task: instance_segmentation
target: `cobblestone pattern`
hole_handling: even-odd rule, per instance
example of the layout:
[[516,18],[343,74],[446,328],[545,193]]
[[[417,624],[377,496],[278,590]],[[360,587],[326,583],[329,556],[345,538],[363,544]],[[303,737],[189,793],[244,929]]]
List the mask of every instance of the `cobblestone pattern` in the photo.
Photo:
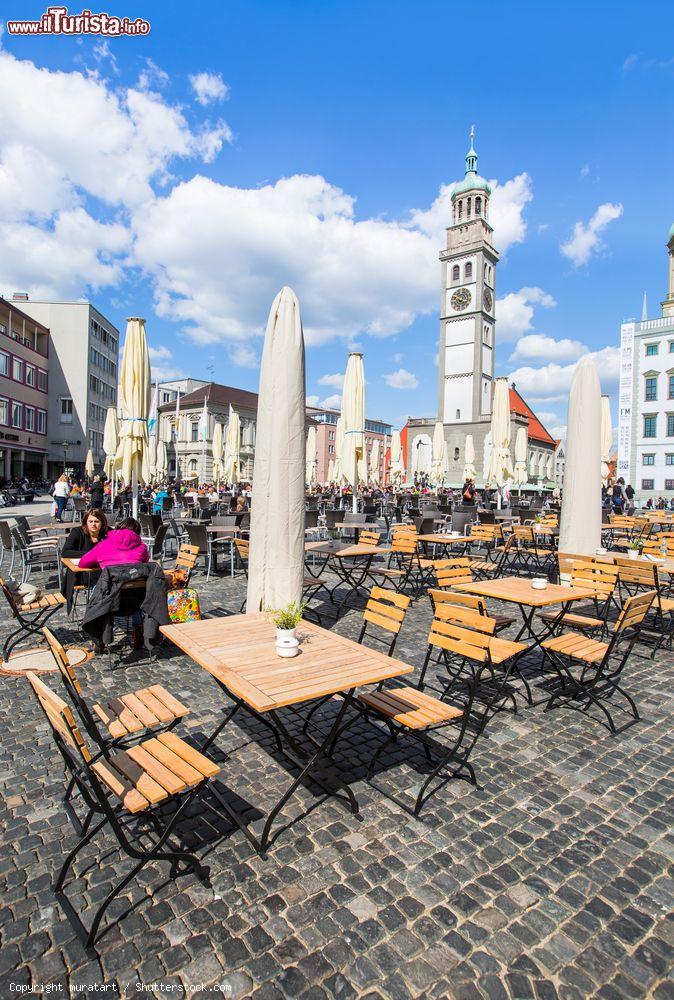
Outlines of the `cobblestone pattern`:
[[[201,806],[190,825],[212,874],[210,889],[188,874],[171,883],[165,866],[148,866],[109,913],[114,917],[134,903],[132,911],[103,935],[93,960],[82,948],[52,894],[50,882],[74,838],[60,802],[64,788],[62,766],[25,679],[0,679],[0,929],[0,976],[5,985],[115,983],[124,995],[135,996],[137,983],[222,985],[228,997],[279,998],[479,998],[674,998],[674,887],[672,683],[674,658],[667,652],[656,661],[632,659],[625,680],[637,698],[643,721],[613,739],[599,722],[563,707],[545,714],[541,707],[499,714],[472,756],[481,788],[453,781],[432,798],[416,821],[363,781],[364,767],[381,738],[374,727],[358,722],[338,748],[338,763],[362,804],[360,822],[333,799],[317,805],[316,789],[302,789],[284,814],[293,823],[281,831],[267,860],[259,860],[241,833],[216,823]],[[161,681],[193,711],[180,731],[196,742],[221,719],[221,694],[208,674],[174,650],[153,666],[129,658],[125,667],[111,670],[107,656],[97,657],[82,673],[88,699]],[[222,784],[258,805],[273,797],[292,771],[271,749],[267,732],[245,723],[229,726],[222,738]],[[99,836],[82,857],[69,891],[86,916],[126,865],[109,836]],[[195,576],[203,607],[211,615],[239,610],[244,580]],[[424,598],[412,605],[396,654],[419,667],[431,617]],[[409,792],[420,783],[422,758],[408,742],[383,764],[381,779]],[[355,636],[361,616],[352,610],[335,628]],[[79,638],[62,614],[61,638]],[[58,690],[58,677],[44,678]]]

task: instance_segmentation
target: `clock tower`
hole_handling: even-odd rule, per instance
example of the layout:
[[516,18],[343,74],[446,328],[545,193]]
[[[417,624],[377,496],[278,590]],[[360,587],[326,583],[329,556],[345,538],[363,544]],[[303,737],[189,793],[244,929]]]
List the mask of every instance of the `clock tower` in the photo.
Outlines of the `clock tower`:
[[452,191],[452,223],[447,229],[446,247],[440,252],[441,280],[438,419],[447,425],[490,421],[493,395],[495,331],[494,309],[495,303],[495,271],[499,256],[492,244],[493,229],[489,223],[490,185],[477,173],[477,155],[474,148],[474,126],[470,133],[470,148],[466,157],[466,176]]

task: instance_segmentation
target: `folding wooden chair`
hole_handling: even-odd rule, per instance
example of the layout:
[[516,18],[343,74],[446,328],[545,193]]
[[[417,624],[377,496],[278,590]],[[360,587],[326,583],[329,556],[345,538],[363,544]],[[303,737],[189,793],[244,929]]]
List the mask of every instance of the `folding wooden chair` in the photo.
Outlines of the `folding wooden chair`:
[[164,571],[167,577],[179,577],[181,585],[188,586],[199,556],[200,551],[198,546],[185,543],[181,543],[178,550],[174,564],[170,569],[165,569]]
[[488,559],[471,559],[470,568],[475,580],[497,579],[504,574],[515,540],[514,535],[509,532],[502,545],[493,547],[488,555]]
[[4,643],[2,653],[3,661],[7,661],[13,648],[26,637],[37,636],[42,640],[42,629],[45,623],[59,610],[65,606],[67,600],[62,594],[57,592],[45,595],[38,600],[27,604],[21,603],[9,589],[3,579],[0,577],[0,588],[10,608],[12,617],[18,622],[18,628],[9,634]]
[[515,551],[514,562],[520,570],[528,572],[548,574],[555,569],[555,553],[553,549],[541,543],[536,533],[531,525],[513,525],[512,532],[514,540],[513,545]]
[[529,685],[517,666],[517,658],[527,650],[527,644],[496,636],[497,623],[495,619],[484,615],[477,610],[456,604],[442,603],[437,606],[429,633],[427,650],[420,676],[419,687],[423,691],[428,668],[433,664],[445,667],[450,682],[445,688],[445,692],[469,678],[471,684],[486,674],[489,682],[485,691],[484,722],[485,726],[490,713],[500,710],[505,700],[510,699],[516,712],[517,704],[508,684],[511,673],[516,673],[525,686],[528,702],[532,701]]
[[432,589],[428,591],[431,601],[434,613],[439,606],[448,605],[465,607],[477,612],[483,616],[490,617],[496,622],[496,633],[511,626],[516,620],[513,616],[498,614],[491,614],[487,609],[485,597],[456,592],[449,590]]
[[621,595],[633,596],[646,592],[655,591],[655,596],[648,610],[646,619],[640,630],[639,642],[651,646],[651,659],[655,657],[656,652],[666,643],[671,650],[674,636],[674,599],[663,596],[667,588],[661,582],[657,564],[646,560],[633,560],[617,557],[615,562],[618,572],[618,584]]
[[414,525],[397,525],[392,530],[388,567],[369,567],[367,575],[376,585],[379,580],[390,581],[395,589],[401,594],[409,584],[414,596],[418,595],[429,580],[429,575],[436,561],[420,557],[418,546],[418,535]]
[[627,599],[608,642],[602,642],[574,631],[545,640],[541,645],[547,659],[556,670],[561,686],[552,693],[545,709],[550,710],[556,701],[563,699],[568,703],[577,698],[586,699],[583,711],[594,705],[600,708],[608,720],[609,729],[612,735],[618,733],[611,714],[602,702],[612,698],[617,692],[625,698],[632,710],[632,719],[628,725],[640,719],[635,702],[619,683],[620,678],[648,613],[657,595],[655,591],[649,591]]
[[[186,811],[221,768],[173,733],[165,732],[125,750],[113,753],[102,751],[92,755],[81,734],[69,705],[54,693],[36,675],[29,673],[28,678],[34,693],[47,719],[66,768],[81,794],[87,810],[78,842],[65,859],[53,889],[84,946],[91,949],[96,940],[102,919],[110,904],[150,861],[170,862],[172,878],[190,868],[203,880],[209,874],[194,853],[165,846]],[[88,931],[63,891],[68,870],[80,852],[103,827],[109,827],[121,850],[133,863],[131,870],[113,885],[96,911]],[[166,823],[161,821],[157,807],[163,808],[173,802],[177,807]],[[135,819],[147,819],[142,828],[142,842],[133,828]]]
[[[590,634],[597,632],[608,632],[607,618],[613,601],[618,579],[618,569],[615,565],[594,561],[581,560],[572,562],[570,578],[571,586],[593,591],[592,601],[594,614],[590,615],[582,611],[567,612],[561,619],[560,626],[566,626]],[[539,612],[539,617],[548,623],[555,622],[558,618],[558,611]]]

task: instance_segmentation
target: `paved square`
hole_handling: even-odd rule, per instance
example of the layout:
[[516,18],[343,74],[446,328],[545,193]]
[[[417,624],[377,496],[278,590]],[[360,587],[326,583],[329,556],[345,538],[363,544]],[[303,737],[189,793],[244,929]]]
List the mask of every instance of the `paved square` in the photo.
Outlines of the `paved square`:
[[[122,995],[141,996],[138,985],[221,987],[220,996],[256,998],[489,998],[674,997],[674,902],[673,763],[674,656],[668,651],[655,661],[633,657],[624,678],[636,698],[643,721],[614,739],[601,724],[565,707],[544,714],[541,706],[498,715],[472,757],[481,788],[454,781],[435,794],[416,821],[361,780],[382,732],[359,721],[336,749],[340,773],[350,782],[362,807],[360,822],[334,799],[321,803],[317,788],[299,790],[267,860],[259,859],[243,836],[199,807],[189,826],[211,872],[210,889],[188,874],[171,883],[166,866],[149,866],[109,911],[111,917],[134,908],[97,942],[98,959],[87,956],[54,898],[49,884],[74,837],[61,805],[63,766],[25,679],[0,678],[0,829],[0,908],[2,997],[16,995],[9,987],[61,984],[62,989],[96,983],[116,984]],[[192,710],[179,732],[197,743],[222,719],[223,697],[207,673],[173,649],[156,665],[133,662],[117,670],[101,655],[79,672],[88,699],[160,681]],[[275,754],[267,731],[244,719],[227,728],[219,745],[224,790],[230,778],[242,800],[264,802],[291,778],[290,766]],[[109,836],[98,837],[79,859],[69,891],[87,920],[117,873],[128,869]],[[405,742],[383,761],[379,780],[398,792],[420,785],[423,757],[414,744]],[[206,614],[238,612],[245,588],[242,576],[205,579],[199,572],[194,579]],[[431,609],[426,598],[413,603],[395,653],[418,669],[425,651]],[[355,638],[361,615],[352,610],[335,628]],[[78,636],[63,614],[58,617],[60,637],[77,642]],[[58,676],[42,677],[61,694]],[[2,633],[10,624],[3,606]]]

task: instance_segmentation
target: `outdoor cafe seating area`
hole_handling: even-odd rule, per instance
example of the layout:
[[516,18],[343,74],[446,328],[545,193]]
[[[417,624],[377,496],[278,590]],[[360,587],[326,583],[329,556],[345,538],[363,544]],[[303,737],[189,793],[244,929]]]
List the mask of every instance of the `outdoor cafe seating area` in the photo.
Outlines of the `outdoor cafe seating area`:
[[[249,528],[227,514],[166,510],[158,517],[139,515],[152,558],[168,575],[182,565],[184,582],[202,594],[202,621],[161,627],[162,640],[150,650],[128,650],[126,618],[119,619],[113,645],[93,656],[79,625],[89,595],[84,579],[70,616],[58,588],[64,530],[22,519],[5,526],[0,574],[40,582],[39,599],[22,605],[5,584],[4,690],[39,734],[40,767],[47,770],[54,801],[63,800],[78,842],[50,872],[57,896],[86,948],[91,949],[116,922],[116,903],[144,867],[161,858],[173,879],[186,871],[206,881],[218,837],[233,850],[264,858],[306,842],[306,824],[322,809],[354,837],[361,823],[408,816],[435,829],[438,817],[458,806],[477,809],[519,765],[507,741],[514,728],[532,724],[561,734],[570,726],[582,744],[610,752],[611,737],[638,723],[643,693],[636,678],[661,650],[671,651],[674,601],[670,596],[674,532],[655,518],[610,517],[602,527],[602,551],[580,558],[557,553],[557,513],[526,517],[476,510],[441,511],[429,498],[421,509],[343,513],[325,505],[305,529],[305,619],[298,628],[303,659],[280,661],[273,652],[273,625],[266,614],[244,615]],[[67,897],[80,855],[100,830],[115,842],[128,867],[103,899],[95,892],[80,909]],[[257,753],[251,775],[236,746],[255,743]],[[187,820],[196,810],[210,831],[202,842]],[[505,741],[498,765],[493,760],[494,740]],[[327,830],[321,848],[330,849]]]

